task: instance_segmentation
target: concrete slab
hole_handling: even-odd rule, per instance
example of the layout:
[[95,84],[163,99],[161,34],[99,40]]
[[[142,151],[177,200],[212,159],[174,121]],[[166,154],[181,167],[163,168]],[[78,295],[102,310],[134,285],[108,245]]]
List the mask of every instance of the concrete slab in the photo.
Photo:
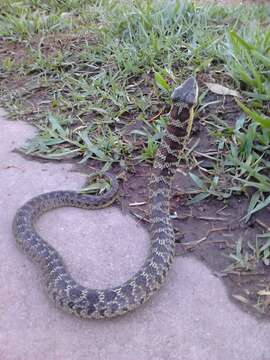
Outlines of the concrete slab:
[[[80,320],[57,309],[49,301],[43,289],[40,274],[35,267],[16,247],[11,231],[11,224],[15,211],[24,201],[41,192],[59,189],[78,189],[85,181],[84,176],[71,171],[73,166],[66,164],[41,163],[28,160],[11,151],[34,134],[34,129],[24,123],[5,120],[3,111],[0,121],[1,128],[0,139],[0,242],[1,246],[0,257],[1,270],[0,277],[0,360],[60,360],[65,359],[86,360],[200,360],[270,360],[269,348],[270,332],[270,323],[258,323],[254,318],[239,310],[227,297],[224,286],[204,265],[192,258],[177,258],[166,284],[149,302],[134,312],[122,317],[107,321]],[[100,287],[118,284],[128,278],[142,263],[149,245],[148,235],[130,216],[123,216],[116,207],[93,212],[66,208],[49,213],[40,220],[38,227],[43,236],[62,253],[75,278],[85,285]]]

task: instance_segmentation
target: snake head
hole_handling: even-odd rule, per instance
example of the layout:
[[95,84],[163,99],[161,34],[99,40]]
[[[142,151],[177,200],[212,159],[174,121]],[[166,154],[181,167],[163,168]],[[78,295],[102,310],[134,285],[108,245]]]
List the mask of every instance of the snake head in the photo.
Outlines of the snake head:
[[184,83],[177,87],[175,89],[172,94],[172,99],[173,103],[185,103],[189,105],[193,106],[197,103],[198,95],[198,86],[195,77],[189,77]]

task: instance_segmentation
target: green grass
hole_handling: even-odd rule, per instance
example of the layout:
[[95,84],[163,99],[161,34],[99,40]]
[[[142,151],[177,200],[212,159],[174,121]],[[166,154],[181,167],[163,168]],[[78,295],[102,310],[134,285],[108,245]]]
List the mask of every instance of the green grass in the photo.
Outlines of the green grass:
[[[152,161],[166,121],[159,117],[150,124],[148,120],[160,112],[165,102],[169,103],[169,95],[172,88],[190,74],[207,74],[224,83],[224,78],[229,75],[244,96],[248,105],[240,104],[251,119],[255,113],[267,120],[268,108],[265,103],[270,95],[269,67],[270,31],[265,24],[269,23],[269,16],[263,7],[248,8],[241,6],[236,9],[211,5],[197,6],[192,1],[138,1],[121,3],[117,1],[38,1],[30,0],[18,1],[4,0],[0,15],[0,33],[8,45],[20,43],[22,55],[18,58],[8,55],[1,60],[0,74],[4,79],[11,77],[24,83],[9,92],[2,86],[2,99],[10,109],[11,115],[32,121],[40,130],[40,134],[22,149],[25,153],[50,159],[64,159],[77,156],[81,162],[93,159],[101,161],[106,169],[116,162],[127,168],[130,160]],[[220,148],[226,142],[225,150],[216,162],[215,169],[202,176],[204,196],[198,195],[195,200],[211,195],[228,198],[234,191],[241,191],[248,186],[254,186],[255,181],[260,192],[268,192],[269,184],[265,175],[259,173],[269,168],[266,154],[269,143],[268,130],[254,130],[245,119],[238,130],[220,126],[217,132],[217,143]],[[222,193],[223,181],[221,171],[230,179],[233,186]],[[37,97],[40,90],[43,98]]]
[[[11,117],[28,120],[39,129],[39,134],[21,149],[25,154],[56,160],[75,158],[80,162],[98,161],[99,167],[106,170],[113,166],[118,166],[125,170],[142,162],[152,162],[166,122],[171,90],[191,73],[208,82],[215,82],[238,90],[242,97],[238,101],[238,112],[231,121],[225,121],[222,115],[211,110],[201,119],[201,115],[214,102],[207,99],[211,92],[202,82],[197,115],[214,141],[216,150],[210,154],[206,150],[201,156],[208,161],[208,167],[197,157],[196,148],[200,139],[189,150],[187,158],[192,169],[191,177],[199,192],[189,203],[197,202],[212,196],[225,200],[235,194],[247,194],[252,190],[249,207],[243,220],[248,221],[252,215],[270,203],[270,149],[270,107],[270,10],[269,6],[239,6],[235,8],[213,5],[196,5],[191,1],[136,0],[132,1],[30,0],[2,0],[0,12],[0,35],[2,48],[7,46],[8,52],[0,54],[1,101],[9,110]],[[214,101],[223,101],[217,97]]]
[[[165,122],[157,118],[150,126],[148,120],[160,112],[165,102],[169,103],[169,95],[172,88],[191,73],[200,75],[204,73],[224,83],[224,78],[229,75],[239,89],[246,87],[242,93],[252,110],[246,114],[254,120],[253,111],[259,110],[267,118],[269,109],[265,103],[269,95],[269,58],[270,31],[265,24],[270,20],[267,13],[263,7],[250,8],[239,6],[237,10],[213,5],[196,6],[192,1],[135,1],[131,2],[105,1],[46,1],[30,0],[18,1],[4,0],[0,13],[0,34],[7,45],[20,44],[21,54],[17,59],[13,49],[1,60],[0,75],[3,79],[12,78],[16,81],[21,81],[21,85],[9,91],[2,85],[1,96],[12,116],[31,120],[40,130],[39,135],[23,149],[26,153],[51,159],[61,159],[80,156],[79,162],[91,159],[100,160],[106,168],[116,162],[127,168],[130,159],[135,158],[141,161],[153,159]],[[251,131],[246,120],[241,131],[228,133],[227,127],[220,129],[219,147],[224,138],[230,142],[226,153],[215,167],[219,168],[226,161],[225,171],[245,181],[244,186],[253,181],[251,166],[261,169],[264,160],[263,152],[251,147],[244,156],[238,148]],[[268,147],[266,131],[252,141],[255,146]],[[217,175],[206,187],[212,194],[219,185]],[[257,181],[265,188],[268,184],[262,175]],[[138,130],[130,132],[126,129],[134,127]],[[266,27],[261,38],[262,26]],[[245,111],[246,105],[240,104]]]
[[249,121],[243,113],[235,123],[234,127],[229,126],[223,122],[217,125],[213,122],[209,122],[209,129],[213,138],[216,138],[217,152],[215,157],[211,157],[211,165],[206,168],[199,166],[200,174],[200,178],[196,175],[192,173],[190,174],[193,181],[201,192],[192,199],[190,203],[200,201],[210,196],[214,196],[220,199],[227,199],[233,194],[247,193],[247,191],[250,187],[254,192],[250,199],[250,205],[244,220],[248,221],[251,215],[269,205],[270,201],[270,182],[269,178],[270,168],[270,134],[269,130],[260,126],[255,122]]
[[233,270],[237,270],[246,271],[254,270],[256,268],[256,264],[262,261],[266,266],[270,266],[270,233],[265,233],[261,235],[257,235],[256,239],[255,246],[248,242],[246,248],[244,245],[244,239],[241,237],[236,241],[235,252],[230,254],[229,257],[235,261],[224,271],[229,272]]

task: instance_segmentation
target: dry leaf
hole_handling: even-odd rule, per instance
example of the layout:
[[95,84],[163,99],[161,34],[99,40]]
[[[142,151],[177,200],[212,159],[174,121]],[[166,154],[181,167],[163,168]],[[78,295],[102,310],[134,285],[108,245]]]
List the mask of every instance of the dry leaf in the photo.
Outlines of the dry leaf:
[[232,296],[237,300],[243,303],[247,304],[249,302],[248,299],[247,300],[244,296],[240,295],[234,294]]
[[265,290],[260,290],[262,291],[259,291],[256,293],[260,296],[270,296],[270,291],[268,290],[269,291]]
[[213,83],[205,83],[209,89],[211,91],[216,94],[222,95],[226,96],[227,95],[233,96],[240,97],[240,94],[236,91],[228,88],[219,84]]

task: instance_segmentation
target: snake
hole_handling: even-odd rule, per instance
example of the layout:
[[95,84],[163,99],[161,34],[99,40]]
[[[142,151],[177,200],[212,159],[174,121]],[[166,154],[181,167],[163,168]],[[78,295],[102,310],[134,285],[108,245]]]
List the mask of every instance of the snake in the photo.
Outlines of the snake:
[[103,289],[93,289],[83,286],[74,280],[59,252],[38,234],[35,228],[35,224],[38,218],[46,212],[59,207],[75,207],[89,209],[100,209],[110,205],[117,199],[118,183],[115,176],[107,172],[102,175],[110,182],[110,189],[101,195],[86,194],[75,191],[55,191],[42,194],[31,199],[18,209],[15,215],[12,227],[14,236],[19,247],[38,267],[41,271],[47,293],[52,301],[62,309],[81,318],[94,319],[112,318],[127,313],[145,303],[162,285],[165,281],[175,257],[175,237],[170,212],[171,183],[179,163],[179,159],[190,136],[194,114],[194,108],[197,102],[198,94],[198,85],[195,77],[191,76],[173,91],[171,97],[171,105],[166,126],[155,156],[149,184],[149,212],[151,245],[147,256],[140,269],[129,279],[119,286]]

